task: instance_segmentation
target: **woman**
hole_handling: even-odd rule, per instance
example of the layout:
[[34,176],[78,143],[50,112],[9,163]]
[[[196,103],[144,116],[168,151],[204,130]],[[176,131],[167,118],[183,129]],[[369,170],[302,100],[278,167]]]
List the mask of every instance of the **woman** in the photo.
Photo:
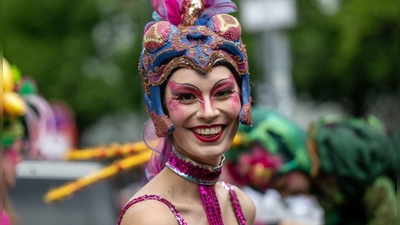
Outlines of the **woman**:
[[3,225],[15,224],[17,219],[16,214],[12,208],[9,201],[7,191],[15,185],[16,177],[16,166],[22,159],[19,152],[22,146],[22,139],[24,135],[24,129],[22,124],[21,117],[25,115],[26,109],[26,104],[19,94],[15,92],[15,82],[13,78],[11,66],[9,65],[8,61],[3,58],[3,102],[2,100],[3,107],[2,122],[3,126],[2,139],[2,167],[3,171],[2,188],[2,200],[3,204],[2,219]]
[[[254,224],[255,207],[251,199],[236,187],[218,181],[224,159],[224,154],[229,148],[237,131],[239,121],[244,124],[251,125],[251,101],[248,74],[247,54],[240,38],[241,32],[240,24],[233,16],[222,14],[237,10],[235,4],[230,1],[181,0],[165,3],[161,1],[151,1],[156,12],[155,17],[165,21],[153,22],[146,27],[144,38],[144,50],[140,59],[140,69],[145,87],[145,98],[151,119],[144,128],[144,139],[155,152],[148,166],[147,174],[150,180],[142,189],[137,192],[122,210],[118,224],[124,225],[143,224]],[[155,133],[159,139],[148,137]]]
[[[1,118],[3,127],[2,138],[2,160],[3,171],[2,194],[3,209],[2,218],[3,225],[17,224],[17,218],[11,206],[8,198],[7,191],[15,186],[16,180],[16,166],[23,160],[20,152],[23,148],[29,150],[31,158],[44,157],[40,151],[43,145],[43,141],[47,135],[54,130],[49,121],[54,121],[54,116],[46,100],[37,94],[37,89],[36,85],[32,79],[25,76],[21,79],[20,71],[13,65],[11,67],[7,60],[3,58],[3,100],[2,98],[3,113]],[[26,137],[30,137],[27,142]]]

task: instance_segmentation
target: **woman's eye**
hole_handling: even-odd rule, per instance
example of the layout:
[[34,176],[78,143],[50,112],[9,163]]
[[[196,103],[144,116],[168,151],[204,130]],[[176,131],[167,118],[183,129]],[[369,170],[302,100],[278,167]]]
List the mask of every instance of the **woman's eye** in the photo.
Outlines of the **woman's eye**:
[[230,97],[233,92],[233,90],[221,90],[223,91],[219,91],[215,94],[215,98],[220,99],[224,99]]
[[192,94],[188,93],[183,93],[185,94],[180,94],[178,98],[177,98],[180,102],[185,103],[190,103],[196,101],[196,97]]

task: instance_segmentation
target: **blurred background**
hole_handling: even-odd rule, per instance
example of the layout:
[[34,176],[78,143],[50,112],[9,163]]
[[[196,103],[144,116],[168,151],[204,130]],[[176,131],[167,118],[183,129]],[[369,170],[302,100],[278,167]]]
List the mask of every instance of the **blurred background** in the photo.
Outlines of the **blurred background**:
[[[397,7],[395,1],[385,0],[378,1],[368,0],[236,0],[239,10],[236,15],[242,23],[243,41],[247,46],[254,100],[256,104],[272,106],[304,127],[321,115],[330,114],[339,114],[362,117],[374,114],[389,128],[399,131],[398,98],[397,37]],[[148,116],[145,110],[141,77],[138,72],[138,61],[142,47],[142,37],[144,25],[151,20],[152,9],[149,0],[88,0],[82,1],[60,0],[38,0],[34,1],[12,0],[3,4],[4,33],[3,56],[18,67],[24,75],[29,75],[35,79],[41,94],[47,99],[58,99],[68,104],[73,111],[77,129],[77,147],[82,148],[113,143],[126,143],[140,140],[142,127]]]
[[[374,113],[389,126],[395,129],[399,128],[399,119],[396,114],[398,79],[396,67],[396,48],[397,9],[394,1],[351,0],[347,1],[329,0],[276,1],[272,0],[236,0],[239,7],[238,17],[243,27],[243,40],[246,44],[250,63],[251,80],[253,84],[253,93],[256,103],[277,106],[281,99],[290,99],[282,109],[301,124],[306,124],[314,114],[331,112],[362,116]],[[89,146],[101,143],[128,141],[140,138],[141,126],[147,117],[144,107],[143,89],[137,67],[144,25],[151,20],[152,7],[148,0],[114,0],[58,1],[42,0],[31,2],[16,0],[4,3],[4,57],[19,67],[23,74],[28,74],[36,80],[42,95],[47,99],[61,99],[68,103],[74,110],[79,131],[79,146]],[[260,10],[252,12],[249,4],[261,5]]]

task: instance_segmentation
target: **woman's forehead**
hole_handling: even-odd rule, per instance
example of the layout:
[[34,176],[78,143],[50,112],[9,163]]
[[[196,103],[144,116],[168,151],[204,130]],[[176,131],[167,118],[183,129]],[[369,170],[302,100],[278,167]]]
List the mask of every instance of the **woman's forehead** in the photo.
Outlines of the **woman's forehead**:
[[189,83],[197,81],[208,81],[206,80],[213,82],[220,81],[218,80],[229,78],[233,76],[232,72],[226,67],[224,66],[216,66],[211,71],[206,74],[203,74],[193,69],[189,68],[181,68],[177,70],[171,75],[170,80],[179,83]]

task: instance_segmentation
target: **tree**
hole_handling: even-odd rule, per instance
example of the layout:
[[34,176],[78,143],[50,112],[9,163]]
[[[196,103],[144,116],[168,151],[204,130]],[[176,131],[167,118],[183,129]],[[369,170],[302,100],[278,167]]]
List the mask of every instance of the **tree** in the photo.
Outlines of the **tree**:
[[29,75],[36,80],[41,94],[48,99],[61,99],[69,103],[75,112],[78,126],[80,131],[94,123],[104,115],[116,112],[124,108],[139,111],[144,110],[143,94],[141,77],[138,72],[138,60],[141,50],[141,38],[144,24],[151,20],[151,5],[146,1],[118,1],[96,0],[74,1],[63,0],[55,1],[47,0],[33,1],[13,0],[4,5],[4,20],[6,25],[4,43],[4,55],[10,62],[18,67],[24,75]]
[[395,94],[397,90],[396,53],[397,49],[396,33],[397,27],[397,7],[394,1],[386,0],[380,1],[366,0],[353,0],[341,1],[337,12],[331,14],[325,13],[319,1],[310,0],[297,1],[299,17],[298,24],[291,32],[293,51],[293,75],[298,93],[308,93],[314,98],[322,101],[327,100],[339,101],[353,116],[364,116],[367,104],[371,97],[380,94]]

